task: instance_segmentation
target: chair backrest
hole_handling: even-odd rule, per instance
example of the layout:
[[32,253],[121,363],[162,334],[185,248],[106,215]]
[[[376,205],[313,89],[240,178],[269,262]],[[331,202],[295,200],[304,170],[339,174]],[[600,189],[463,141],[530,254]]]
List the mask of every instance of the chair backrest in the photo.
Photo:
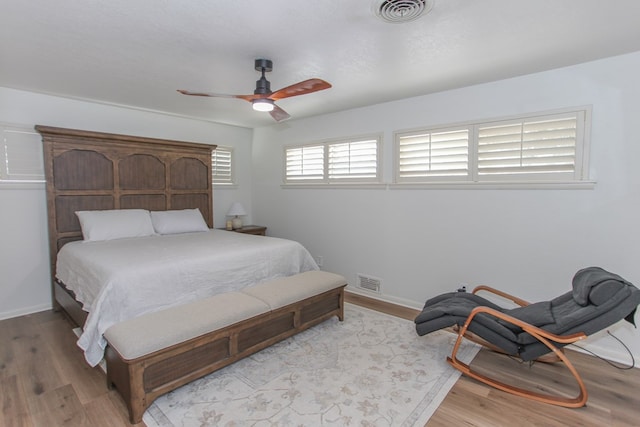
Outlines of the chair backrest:
[[[588,267],[577,272],[573,280],[573,290],[556,298],[551,301],[551,309],[555,322],[539,327],[557,335],[567,335],[580,332],[590,335],[606,328],[623,319],[633,321],[633,315],[640,302],[640,290],[632,284],[619,276],[597,267]],[[517,342],[523,346],[521,350],[521,357],[526,360],[534,359],[548,350],[530,335],[524,332],[518,335]]]
[[589,267],[580,270],[575,274],[572,283],[573,288],[572,295],[576,303],[582,306],[586,306],[590,304],[596,305],[600,305],[606,302],[616,294],[620,290],[629,285],[635,287],[618,275],[607,271],[599,267]]
[[597,332],[626,317],[633,312],[640,302],[640,290],[621,277],[598,267],[591,267],[580,270],[576,273],[572,282],[573,286],[572,292],[563,295],[551,301],[552,312],[555,320],[553,324],[545,325],[544,329],[556,334],[569,334],[577,332],[582,332],[588,335]]

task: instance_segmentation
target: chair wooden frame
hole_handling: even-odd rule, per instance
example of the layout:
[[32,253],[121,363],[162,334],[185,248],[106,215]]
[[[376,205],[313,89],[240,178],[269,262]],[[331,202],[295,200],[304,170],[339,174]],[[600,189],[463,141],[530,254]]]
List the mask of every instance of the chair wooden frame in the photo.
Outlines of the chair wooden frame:
[[[586,387],[581,377],[574,366],[561,349],[555,346],[551,341],[564,344],[570,344],[584,339],[588,337],[583,333],[561,336],[550,333],[492,308],[480,306],[473,309],[467,318],[463,326],[457,330],[458,336],[453,348],[451,356],[446,358],[448,363],[466,375],[500,390],[532,400],[569,408],[577,408],[585,405],[588,397]],[[547,346],[556,358],[564,363],[575,379],[579,387],[579,394],[572,398],[534,392],[501,382],[475,371],[456,357],[463,338],[471,340],[492,350],[504,353],[504,351],[482,339],[468,332],[468,328],[475,316],[481,313],[485,313],[510,323],[519,327]],[[474,294],[481,290],[488,291],[512,301],[521,306],[528,305],[528,302],[487,286],[480,286],[473,290]]]

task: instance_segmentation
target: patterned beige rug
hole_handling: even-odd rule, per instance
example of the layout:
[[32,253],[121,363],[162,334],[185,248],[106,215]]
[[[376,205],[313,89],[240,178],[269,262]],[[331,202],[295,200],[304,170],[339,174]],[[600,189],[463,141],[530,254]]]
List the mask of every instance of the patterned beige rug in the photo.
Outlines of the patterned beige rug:
[[[455,336],[443,330],[420,338],[415,332],[413,322],[390,316],[347,303],[345,310],[345,322],[340,322],[334,318],[157,399],[143,416],[147,427],[239,426],[424,426],[460,375],[458,371],[448,365],[445,360],[451,351]],[[464,362],[471,362],[479,347],[466,342],[458,355]]]

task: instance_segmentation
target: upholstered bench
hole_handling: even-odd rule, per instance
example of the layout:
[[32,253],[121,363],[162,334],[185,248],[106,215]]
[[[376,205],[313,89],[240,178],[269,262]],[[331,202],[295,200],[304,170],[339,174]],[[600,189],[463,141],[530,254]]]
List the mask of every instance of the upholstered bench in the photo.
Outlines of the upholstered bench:
[[106,354],[108,385],[117,389],[128,406],[131,423],[139,423],[146,409],[157,397],[319,323],[335,315],[342,321],[344,317],[344,296],[345,278],[339,275],[322,271],[311,271],[266,282],[235,292],[228,292],[186,304],[169,308],[124,321],[109,328],[104,335],[108,343]]

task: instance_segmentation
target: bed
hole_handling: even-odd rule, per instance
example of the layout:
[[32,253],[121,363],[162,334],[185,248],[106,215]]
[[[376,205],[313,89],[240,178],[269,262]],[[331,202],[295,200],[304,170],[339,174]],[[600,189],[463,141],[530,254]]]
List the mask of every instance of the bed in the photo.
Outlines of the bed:
[[[42,134],[45,164],[53,299],[55,308],[63,309],[74,322],[84,329],[78,343],[84,351],[88,363],[93,366],[101,359],[106,344],[101,334],[111,325],[136,316],[231,290],[235,290],[278,277],[287,276],[319,268],[303,246],[290,240],[244,234],[213,229],[211,169],[211,151],[215,146],[195,143],[40,126],[35,129]],[[203,227],[185,232],[150,233],[116,238],[87,238],[87,227],[82,227],[77,213],[111,212],[165,213],[200,212]]]

